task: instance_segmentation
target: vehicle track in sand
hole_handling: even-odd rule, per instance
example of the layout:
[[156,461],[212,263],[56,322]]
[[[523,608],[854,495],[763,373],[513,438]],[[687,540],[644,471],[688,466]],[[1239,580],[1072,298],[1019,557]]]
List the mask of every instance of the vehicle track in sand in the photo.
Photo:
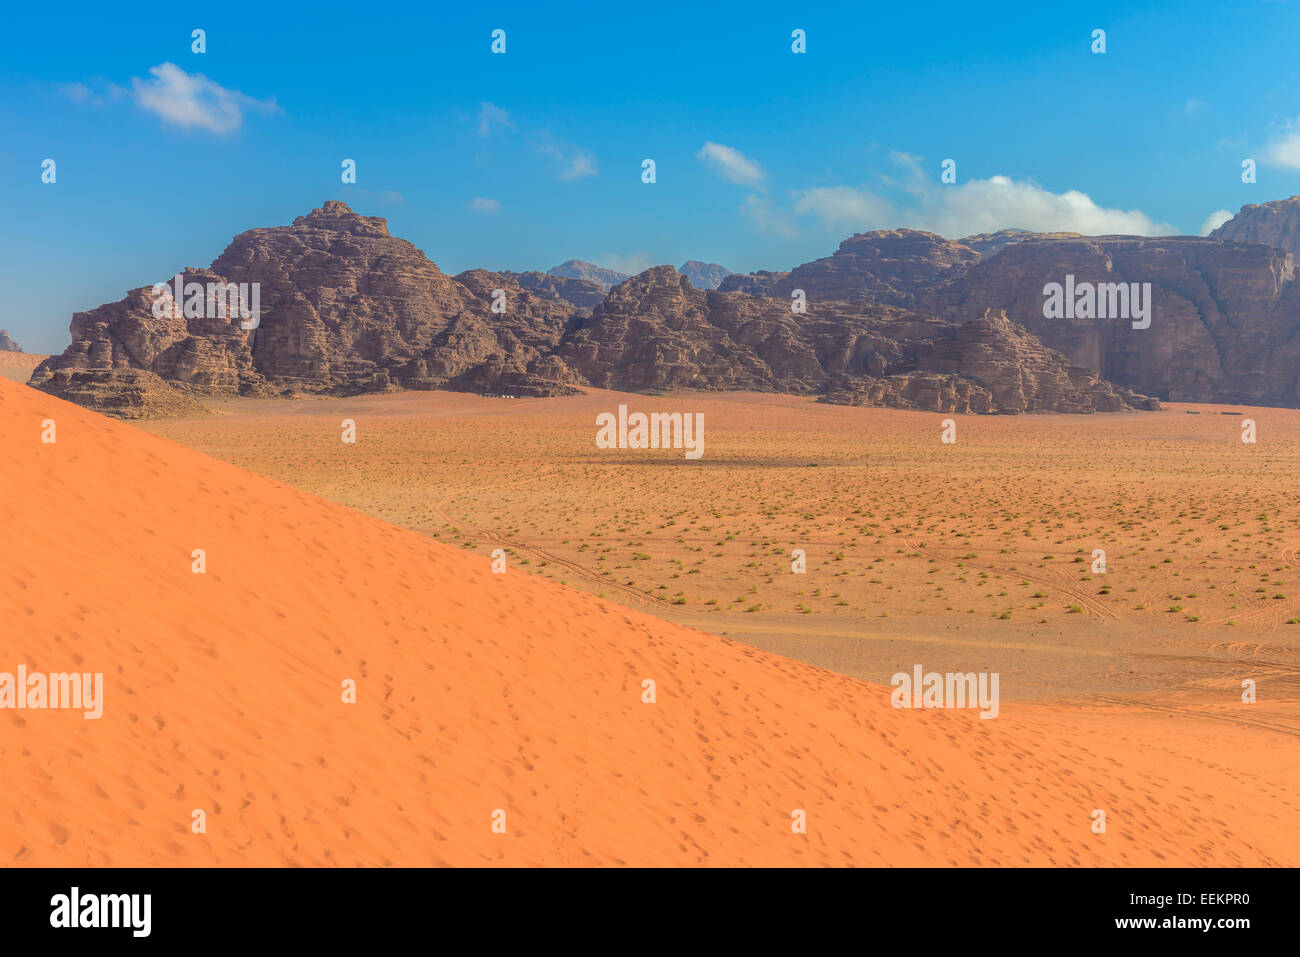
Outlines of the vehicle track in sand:
[[902,541],[906,547],[916,550],[924,549],[926,553],[951,561],[961,561],[973,568],[1009,577],[1017,577],[1062,592],[1092,615],[1104,622],[1109,620],[1122,621],[1124,617],[1104,602],[1078,587],[1064,572],[1052,568],[1045,573],[1027,572],[1020,569],[1015,570],[967,558],[959,558],[957,554],[964,546],[944,546],[928,547],[920,540],[904,537]]
[[1252,705],[1242,704],[1240,709],[1231,713],[1183,706],[1162,702],[1144,701],[1132,698],[1107,695],[1095,695],[1089,700],[1125,708],[1135,708],[1189,718],[1208,718],[1248,727],[1276,732],[1300,739],[1300,716],[1274,717],[1264,712],[1250,710]]

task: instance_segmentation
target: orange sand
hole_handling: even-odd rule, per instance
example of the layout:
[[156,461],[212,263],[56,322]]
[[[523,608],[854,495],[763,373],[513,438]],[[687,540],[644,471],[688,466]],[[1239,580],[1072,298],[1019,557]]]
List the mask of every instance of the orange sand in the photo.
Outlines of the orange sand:
[[[487,560],[248,473],[11,382],[0,381],[0,433],[5,439],[0,670],[104,671],[107,697],[102,720],[62,711],[0,711],[0,856],[23,865],[928,864],[1300,864],[1300,752],[1283,732],[1194,717],[1004,702],[1000,718],[980,721],[973,711],[894,711],[885,688],[693,631],[514,570],[493,576]],[[1093,808],[1107,811],[1107,834],[1090,833]],[[207,550],[207,575],[190,572],[194,548]],[[57,420],[57,444],[39,441],[44,418]],[[807,811],[808,834],[791,833],[792,810]],[[358,703],[341,703],[340,683],[356,680]],[[644,678],[657,681],[657,703],[640,702]],[[191,833],[192,810],[207,811],[207,833]],[[507,834],[490,829],[494,809],[506,811]]]

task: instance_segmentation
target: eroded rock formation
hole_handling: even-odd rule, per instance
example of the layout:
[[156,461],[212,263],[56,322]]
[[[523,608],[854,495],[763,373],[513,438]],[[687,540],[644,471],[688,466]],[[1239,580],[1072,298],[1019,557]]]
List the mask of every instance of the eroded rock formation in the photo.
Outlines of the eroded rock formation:
[[[950,319],[997,308],[1077,366],[1088,367],[1118,385],[1171,401],[1300,406],[1300,288],[1292,255],[1276,248],[1193,237],[1082,237],[1073,239],[1023,241],[1010,246],[943,285],[918,295],[917,308]],[[1067,275],[1076,283],[1151,283],[1150,327],[1143,329],[1123,318],[1044,318],[1045,286],[1050,283],[1065,284]]]
[[918,302],[943,272],[977,261],[979,253],[928,234],[908,232],[847,240],[835,257],[801,268],[804,278],[821,283],[806,313],[796,313],[778,292],[795,274],[775,279],[775,296],[704,290],[670,266],[655,267],[602,293],[594,280],[473,270],[449,277],[409,242],[391,236],[382,218],[358,216],[343,203],[330,202],[288,226],[250,230],[237,236],[208,269],[185,269],[180,281],[200,289],[230,285],[259,292],[257,321],[183,308],[158,308],[152,285],[134,288],[122,300],[73,316],[71,346],[34,370],[31,385],[116,415],[183,414],[204,396],[342,395],[398,389],[451,389],[526,396],[566,394],[583,385],[638,391],[679,389],[776,391],[825,396],[831,401],[979,412],[1100,411],[1150,407],[1150,402],[1069,364],[1023,330],[974,303],[945,304],[962,318],[952,322],[885,303],[844,301],[856,295]]
[[708,290],[717,289],[721,283],[731,272],[717,263],[708,263],[697,260],[687,260],[677,270],[689,279],[693,285],[700,289]]

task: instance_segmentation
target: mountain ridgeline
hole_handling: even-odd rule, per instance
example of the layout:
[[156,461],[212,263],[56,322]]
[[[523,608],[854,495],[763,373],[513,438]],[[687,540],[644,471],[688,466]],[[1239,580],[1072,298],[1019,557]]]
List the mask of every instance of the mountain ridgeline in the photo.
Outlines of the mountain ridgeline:
[[[817,396],[823,401],[948,412],[1098,412],[1156,408],[1157,399],[1299,405],[1300,299],[1290,238],[1300,234],[1300,198],[1250,207],[1209,237],[1089,237],[1008,230],[955,241],[915,230],[884,230],[850,236],[832,255],[785,271],[734,275],[717,265],[688,261],[680,271],[663,265],[630,277],[574,260],[546,272],[443,272],[410,242],[390,235],[384,219],[359,215],[335,200],[287,225],[241,232],[209,267],[180,269],[181,281],[206,290],[257,285],[261,311],[254,322],[204,310],[160,308],[153,283],[130,290],[123,299],[73,316],[69,349],[36,367],[29,384],[122,418],[195,413],[213,396],[345,395],[403,389],[444,389],[523,396],[560,396],[588,386],[631,391],[746,390]],[[1078,282],[1150,283],[1152,320],[1147,329],[1114,319],[1044,319],[1044,287],[1068,277]],[[801,289],[807,311],[791,308]]]

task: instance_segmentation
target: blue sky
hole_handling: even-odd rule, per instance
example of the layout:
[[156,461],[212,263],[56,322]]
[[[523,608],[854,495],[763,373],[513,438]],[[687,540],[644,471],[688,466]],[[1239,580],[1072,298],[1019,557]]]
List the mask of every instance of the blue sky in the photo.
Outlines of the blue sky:
[[[12,5],[0,43],[0,321],[28,351],[61,351],[72,312],[117,299],[128,289],[210,261],[243,229],[284,224],[333,197],[387,220],[445,270],[545,268],[574,257],[628,270],[693,258],[718,262],[733,270],[780,269],[827,254],[855,230],[911,225],[953,236],[1006,227],[1106,232],[1197,233],[1214,212],[1300,193],[1300,72],[1295,51],[1300,15],[1291,3],[1041,4],[1016,5],[811,3],[683,4],[347,4],[324,1],[289,12],[270,4]],[[344,158],[357,161],[357,184],[339,182]],[[1258,183],[1241,183],[1241,160],[1258,163]],[[791,53],[791,30],[806,30],[807,54]],[[506,30],[506,54],[489,52],[494,27]],[[957,184],[940,183],[941,162],[956,160]],[[190,52],[194,28],[206,29],[207,53]],[[656,160],[657,183],[640,181],[644,158]],[[1106,30],[1106,53],[1090,52],[1095,28]],[[40,182],[45,158],[56,160],[56,183]]]

